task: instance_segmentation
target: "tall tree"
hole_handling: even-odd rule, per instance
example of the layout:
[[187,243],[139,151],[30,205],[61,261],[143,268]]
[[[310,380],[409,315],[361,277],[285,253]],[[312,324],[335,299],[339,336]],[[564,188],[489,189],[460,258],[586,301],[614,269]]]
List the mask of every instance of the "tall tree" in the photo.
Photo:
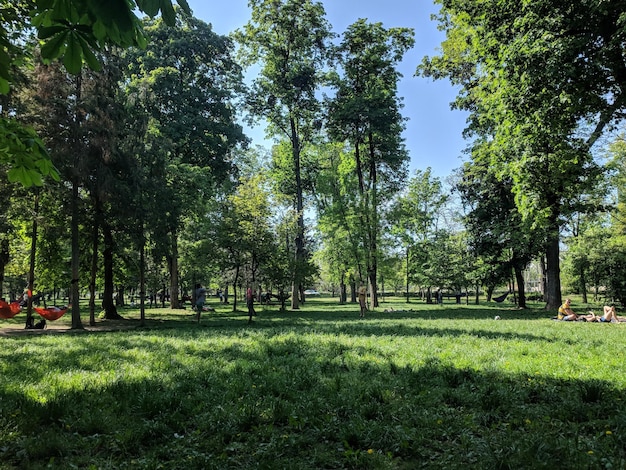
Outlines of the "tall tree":
[[232,58],[233,44],[229,39],[213,32],[210,25],[191,17],[181,17],[172,28],[160,20],[148,21],[145,30],[150,42],[145,51],[133,51],[128,70],[130,82],[129,92],[134,95],[138,106],[145,107],[146,127],[146,154],[152,162],[150,166],[150,188],[155,192],[144,197],[157,202],[150,220],[159,222],[153,226],[153,238],[160,249],[160,256],[165,257],[170,275],[170,292],[172,308],[179,308],[179,236],[184,214],[204,207],[196,202],[198,198],[211,198],[224,182],[229,181],[233,172],[232,152],[246,141],[241,127],[235,123],[234,96],[242,84],[241,70]]
[[547,270],[546,308],[554,309],[561,303],[559,254],[560,228],[577,208],[578,196],[594,186],[599,171],[589,151],[608,127],[622,118],[626,109],[626,58],[624,54],[623,2],[616,0],[605,2],[580,2],[566,6],[553,0],[532,0],[521,4],[494,0],[473,3],[462,0],[437,0],[442,6],[438,19],[447,36],[440,56],[425,59],[418,71],[435,78],[449,77],[461,89],[454,106],[470,111],[467,134],[482,137],[490,148],[490,164],[500,176],[511,178],[519,212],[534,225],[544,227]]
[[299,309],[299,300],[303,287],[302,283],[306,269],[304,209],[301,166],[301,154],[306,143],[310,142],[318,129],[321,116],[321,105],[317,96],[322,80],[322,73],[329,60],[329,41],[332,36],[322,3],[311,0],[252,0],[248,3],[252,9],[252,19],[241,29],[236,32],[235,37],[240,44],[244,66],[260,66],[258,77],[253,81],[248,100],[248,108],[252,119],[265,118],[269,124],[268,131],[270,135],[287,138],[290,144],[295,185],[293,197],[295,209],[298,215],[298,229],[295,238],[295,258],[292,288],[292,309]]
[[401,75],[396,69],[404,54],[414,45],[413,30],[408,28],[383,28],[381,23],[369,23],[361,19],[348,28],[339,47],[340,61],[343,75],[336,74],[332,82],[337,91],[336,97],[330,102],[329,119],[329,130],[333,138],[339,141],[347,141],[353,146],[359,185],[361,223],[364,228],[366,252],[367,275],[373,307],[378,306],[377,291],[377,264],[380,233],[380,217],[379,210],[381,194],[387,200],[399,189],[406,176],[409,158],[401,136],[404,126],[401,114],[401,99],[397,94],[397,84]]

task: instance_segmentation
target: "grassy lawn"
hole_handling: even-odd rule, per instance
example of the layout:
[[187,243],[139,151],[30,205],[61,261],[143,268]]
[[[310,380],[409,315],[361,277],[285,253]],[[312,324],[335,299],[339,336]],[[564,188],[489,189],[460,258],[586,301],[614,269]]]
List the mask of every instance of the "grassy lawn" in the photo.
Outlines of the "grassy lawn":
[[[364,320],[359,320],[357,304],[338,305],[334,299],[314,298],[298,311],[279,312],[276,307],[258,307],[259,315],[250,326],[244,312],[234,314],[223,307],[205,315],[198,326],[188,311],[148,310],[146,326],[137,328],[137,310],[123,311],[130,327],[111,331],[105,321],[85,333],[63,330],[19,331],[24,318],[2,322],[0,326],[14,328],[0,337],[0,469],[76,468],[111,469],[356,469],[473,468],[620,469],[626,467],[626,411],[624,404],[626,369],[622,353],[626,324],[567,323],[550,321],[551,314],[539,308],[519,312],[509,304],[469,305],[386,302]],[[69,317],[54,324],[69,326]]]

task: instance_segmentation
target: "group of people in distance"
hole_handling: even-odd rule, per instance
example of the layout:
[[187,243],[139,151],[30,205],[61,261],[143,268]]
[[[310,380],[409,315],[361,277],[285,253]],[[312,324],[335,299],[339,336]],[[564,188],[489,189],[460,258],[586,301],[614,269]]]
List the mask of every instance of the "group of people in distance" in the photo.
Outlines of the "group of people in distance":
[[575,314],[571,307],[571,299],[567,298],[564,303],[564,304],[559,307],[556,319],[563,321],[583,321],[592,322],[611,323],[626,322],[626,318],[617,316],[615,306],[604,306],[602,316],[596,315],[591,311],[584,315]]
[[[202,311],[206,302],[207,290],[200,284],[196,284],[195,296],[196,300],[195,299],[196,320],[199,324]],[[256,312],[254,308],[254,300],[255,294],[249,286],[246,292],[246,302],[248,309],[249,319],[249,323],[252,322],[252,317],[256,316]]]

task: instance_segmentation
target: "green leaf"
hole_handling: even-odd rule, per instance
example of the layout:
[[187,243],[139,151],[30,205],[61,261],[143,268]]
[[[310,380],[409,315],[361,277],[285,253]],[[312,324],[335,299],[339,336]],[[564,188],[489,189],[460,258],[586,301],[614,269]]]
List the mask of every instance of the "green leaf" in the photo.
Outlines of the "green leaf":
[[80,42],[85,60],[90,68],[95,71],[100,71],[102,68],[101,63],[91,49],[90,45],[87,42],[82,36],[78,36],[77,38]]
[[41,39],[47,39],[67,29],[65,26],[45,26],[38,29],[38,38]]
[[27,168],[21,167],[16,167],[18,168],[13,168],[9,170],[7,174],[9,182],[14,183],[18,182],[22,184],[22,185],[26,187],[30,187],[33,185],[33,181],[31,177],[31,172],[26,169]]
[[176,21],[176,14],[173,6],[170,0],[160,0],[161,6],[161,11],[164,22],[169,26],[174,26]]
[[177,0],[178,5],[182,8],[183,11],[190,15],[192,14],[192,12],[187,0]]
[[68,34],[68,30],[63,30],[63,31],[55,35],[44,44],[41,49],[41,54],[44,59],[51,60],[56,58],[60,56],[63,51],[66,39]]
[[159,11],[160,5],[159,6],[160,0],[143,0],[137,2],[138,6],[140,10],[148,15],[148,16],[153,17],[157,15]]
[[79,40],[74,33],[69,35],[65,52],[63,59],[63,63],[68,72],[75,75],[79,73],[81,69],[82,65],[82,49],[81,44]]
[[0,77],[0,94],[8,94],[10,90],[10,82],[6,79],[2,77]]
[[137,35],[137,39],[138,47],[142,49],[145,49],[147,46],[148,41],[144,33],[142,32],[141,32]]
[[92,30],[95,37],[98,41],[102,41],[106,39],[107,35],[107,29],[105,24],[99,19],[93,24]]

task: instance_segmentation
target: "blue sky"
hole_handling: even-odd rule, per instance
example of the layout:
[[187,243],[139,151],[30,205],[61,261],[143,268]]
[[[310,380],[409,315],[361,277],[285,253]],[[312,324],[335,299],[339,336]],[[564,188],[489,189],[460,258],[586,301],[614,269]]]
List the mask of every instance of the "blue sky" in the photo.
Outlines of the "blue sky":
[[[463,163],[463,150],[467,144],[462,137],[466,116],[463,112],[450,110],[450,103],[456,95],[456,90],[446,81],[436,81],[414,76],[415,71],[424,56],[434,56],[444,36],[429,17],[439,9],[429,0],[322,0],[328,20],[337,34],[341,35],[346,28],[360,18],[364,18],[371,22],[381,22],[384,27],[409,27],[415,30],[416,46],[407,53],[398,70],[404,75],[399,85],[399,94],[404,100],[403,116],[409,118],[404,136],[411,160],[410,168],[411,174],[417,169],[433,168],[433,175],[443,179]],[[195,16],[212,25],[214,32],[225,35],[242,26],[250,19],[248,0],[187,0]],[[253,139],[253,145],[268,145],[264,140],[263,129],[247,130],[248,136]]]

